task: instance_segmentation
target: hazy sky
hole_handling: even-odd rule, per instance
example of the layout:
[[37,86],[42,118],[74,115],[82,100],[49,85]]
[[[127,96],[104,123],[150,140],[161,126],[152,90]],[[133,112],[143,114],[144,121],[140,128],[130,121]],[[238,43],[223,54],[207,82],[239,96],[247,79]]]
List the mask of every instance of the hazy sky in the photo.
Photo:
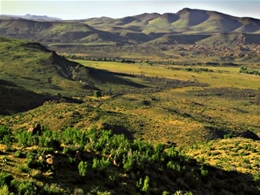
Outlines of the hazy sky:
[[105,16],[115,18],[117,18],[145,13],[157,12],[162,14],[168,12],[175,13],[186,7],[191,8],[220,11],[227,14],[241,17],[243,16],[252,17],[260,19],[260,0],[231,0],[227,1],[223,0],[187,0],[182,1],[172,0],[155,0],[151,1],[145,0],[116,0],[112,1],[104,0],[103,1],[97,0],[93,1],[87,0],[76,1],[60,0],[53,1],[49,0],[0,0],[0,14],[23,15],[27,14],[38,15],[46,15],[54,17],[58,17],[64,19],[81,19]]

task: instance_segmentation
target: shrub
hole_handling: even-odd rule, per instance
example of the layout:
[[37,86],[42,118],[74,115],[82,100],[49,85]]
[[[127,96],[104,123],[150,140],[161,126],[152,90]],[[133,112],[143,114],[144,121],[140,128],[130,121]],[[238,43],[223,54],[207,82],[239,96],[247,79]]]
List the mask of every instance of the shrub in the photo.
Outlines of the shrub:
[[0,187],[0,195],[8,195],[9,194],[9,190],[7,185],[6,184]]
[[207,170],[202,166],[200,167],[201,175],[203,176],[207,176],[208,174],[208,170]]
[[123,160],[123,165],[124,163],[123,168],[126,169],[124,170],[128,172],[132,170],[134,165],[134,159],[132,155],[131,156],[125,157]]
[[1,171],[0,174],[0,186],[1,186],[5,185],[10,186],[11,181],[13,180],[13,176],[3,171]]
[[95,90],[94,95],[97,99],[100,99],[102,96],[101,91],[96,91]]
[[81,161],[78,165],[78,167],[79,175],[84,177],[85,175],[86,177],[87,169],[87,162]]
[[26,166],[20,165],[18,167],[19,171],[26,173],[29,173],[30,172],[30,168]]
[[16,151],[14,155],[16,158],[24,158],[26,156],[24,152],[20,151]]
[[169,195],[171,194],[167,191],[163,191],[162,194],[163,195]]
[[32,182],[28,181],[24,180],[26,181],[13,180],[12,182],[12,186],[14,186],[17,190],[19,195],[36,195],[37,193],[37,189],[36,185]]
[[144,183],[142,188],[141,191],[147,192],[149,189],[149,185],[150,179],[147,175],[144,180]]
[[112,193],[107,191],[103,192],[98,191],[97,194],[98,195],[112,195]]
[[10,134],[10,131],[7,127],[0,125],[0,140],[3,140],[4,136]]
[[93,159],[93,163],[92,168],[94,169],[98,169],[96,170],[102,171],[106,169],[111,163],[109,158],[106,158],[106,159],[102,157],[102,158],[103,159],[99,160],[95,158]]
[[144,180],[142,178],[138,179],[140,180],[136,182],[136,187],[138,187],[141,191],[146,192],[148,192],[149,188],[150,179],[149,176],[146,176]]
[[32,133],[28,133],[25,131],[21,131],[23,132],[20,132],[16,134],[16,138],[18,142],[19,145],[22,146],[26,146],[24,147],[29,146],[38,145],[38,137],[31,134]]
[[42,194],[57,195],[63,195],[64,193],[60,186],[59,185],[55,183],[50,183],[52,184],[46,184],[43,186],[43,190],[46,192]]

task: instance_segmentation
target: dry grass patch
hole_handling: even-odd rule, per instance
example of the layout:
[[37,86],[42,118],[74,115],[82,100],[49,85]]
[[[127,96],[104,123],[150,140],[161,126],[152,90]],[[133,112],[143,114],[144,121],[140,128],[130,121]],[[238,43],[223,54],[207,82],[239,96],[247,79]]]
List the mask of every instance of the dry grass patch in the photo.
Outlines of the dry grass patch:
[[211,165],[216,166],[224,170],[229,171],[237,171],[242,173],[246,173],[250,174],[255,175],[259,174],[260,170],[260,142],[248,139],[242,138],[232,138],[230,139],[226,139],[210,141],[206,143],[202,143],[196,144],[190,147],[185,149],[187,155],[193,157],[198,160]]

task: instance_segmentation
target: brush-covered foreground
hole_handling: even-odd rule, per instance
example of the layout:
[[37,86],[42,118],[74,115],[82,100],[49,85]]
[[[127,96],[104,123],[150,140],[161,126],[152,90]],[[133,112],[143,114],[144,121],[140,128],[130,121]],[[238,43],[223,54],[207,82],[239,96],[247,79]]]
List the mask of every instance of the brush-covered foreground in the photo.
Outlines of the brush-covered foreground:
[[[158,63],[137,60],[136,62],[82,60],[78,60],[70,61],[37,43],[1,38],[0,87],[0,104],[1,168],[0,185],[3,194],[74,194],[98,194],[259,194],[259,178],[260,94],[260,77],[256,74],[250,74],[251,70],[259,72],[258,63],[234,65],[222,64],[173,64],[166,61]],[[42,132],[35,135],[27,132],[28,128],[40,123]]]
[[[235,169],[229,170],[225,170],[208,165],[208,158],[200,162],[184,154],[182,149],[177,149],[171,144],[158,144],[154,146],[147,142],[138,140],[132,141],[128,140],[124,135],[115,135],[110,131],[93,129],[89,130],[80,130],[69,128],[61,132],[45,130],[35,132],[19,131],[11,131],[2,125],[0,128],[1,144],[1,170],[0,174],[1,194],[28,194],[32,195],[41,194],[157,194],[249,194],[259,194],[260,190],[260,177],[259,173],[260,167],[259,161],[250,167],[249,163],[252,157],[259,157],[260,147],[259,142],[240,139],[240,145],[244,153],[250,148],[250,157],[240,153],[237,155],[244,156],[243,160],[239,160],[244,171],[239,173]],[[236,146],[237,141],[232,142],[228,139],[229,145],[219,145],[214,147],[224,151]],[[214,152],[213,145],[215,144],[210,144],[211,149],[201,146],[196,148],[196,152],[206,150]],[[232,156],[226,155],[226,161],[231,160]],[[240,167],[234,163],[233,166]],[[223,158],[223,164],[226,162]]]

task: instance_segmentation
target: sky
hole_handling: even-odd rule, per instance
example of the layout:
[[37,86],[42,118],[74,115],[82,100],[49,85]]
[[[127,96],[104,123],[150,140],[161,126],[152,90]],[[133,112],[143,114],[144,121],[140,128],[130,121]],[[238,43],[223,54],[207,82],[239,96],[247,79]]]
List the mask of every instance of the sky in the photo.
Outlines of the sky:
[[260,0],[228,0],[230,1],[222,0],[155,0],[151,1],[145,0],[108,0],[83,0],[79,1],[67,0],[53,0],[55,1],[47,0],[0,0],[0,14],[11,15],[24,15],[28,14],[35,15],[44,15],[66,19],[83,19],[106,16],[106,17],[117,18],[136,15],[144,13],[175,13],[184,8],[200,9],[217,11],[231,15],[241,17],[251,17],[260,19]]

